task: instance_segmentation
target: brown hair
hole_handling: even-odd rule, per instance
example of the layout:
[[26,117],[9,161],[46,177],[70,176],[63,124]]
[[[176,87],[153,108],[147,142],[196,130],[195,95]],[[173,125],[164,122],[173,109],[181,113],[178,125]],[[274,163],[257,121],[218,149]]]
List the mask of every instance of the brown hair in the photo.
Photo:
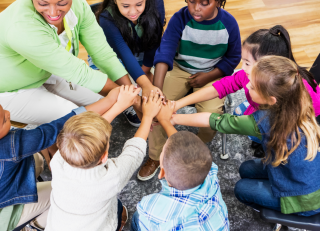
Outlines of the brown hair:
[[[265,56],[258,61],[254,66],[252,70],[252,80],[258,94],[267,101],[272,97],[276,97],[276,103],[271,106],[262,106],[260,107],[269,109],[270,134],[270,139],[267,144],[267,153],[265,161],[267,163],[272,161],[272,165],[276,167],[281,163],[286,163],[289,155],[295,151],[301,141],[301,135],[299,128],[302,130],[307,140],[307,155],[305,159],[312,161],[317,154],[320,140],[320,128],[317,124],[311,98],[304,85],[296,63],[287,58],[276,56]],[[291,140],[291,149],[288,151],[287,140],[288,136]],[[271,156],[271,150],[274,151],[275,157]]]
[[66,162],[72,166],[85,169],[91,168],[99,164],[102,156],[106,151],[108,146],[110,135],[111,135],[112,127],[109,122],[96,113],[92,112],[86,112],[72,117],[65,123],[63,128],[57,138],[57,146],[63,158]]
[[169,138],[167,142],[164,150],[163,163],[163,167],[165,171],[168,182],[175,188],[179,190],[185,190],[193,188],[203,183],[210,170],[212,163],[212,157],[210,151],[206,145],[201,141],[199,137],[192,133],[187,131],[182,131],[176,133]]

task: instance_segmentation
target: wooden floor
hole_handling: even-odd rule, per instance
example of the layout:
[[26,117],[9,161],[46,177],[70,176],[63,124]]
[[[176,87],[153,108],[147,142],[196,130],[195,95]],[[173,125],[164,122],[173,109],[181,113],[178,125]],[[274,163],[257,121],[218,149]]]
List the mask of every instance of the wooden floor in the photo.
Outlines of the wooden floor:
[[[294,55],[297,61],[301,66],[310,67],[320,52],[320,15],[319,11],[320,7],[320,0],[236,0],[228,0],[225,9],[235,17],[239,24],[242,41],[253,32],[261,28],[269,28],[275,25],[280,24],[284,26],[290,33]],[[165,0],[165,5],[167,22],[169,21],[173,14],[187,4],[182,0]],[[13,2],[13,0],[0,0],[0,12]],[[87,54],[83,46],[80,47],[79,58],[86,60],[87,58]],[[102,1],[100,0],[86,0],[90,4]]]

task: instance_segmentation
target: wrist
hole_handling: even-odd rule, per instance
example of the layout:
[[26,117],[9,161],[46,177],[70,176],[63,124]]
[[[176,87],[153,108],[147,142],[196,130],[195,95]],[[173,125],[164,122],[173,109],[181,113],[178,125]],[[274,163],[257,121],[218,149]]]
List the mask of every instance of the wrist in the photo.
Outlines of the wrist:
[[148,115],[143,114],[142,118],[141,123],[150,123],[151,124],[153,120],[153,117]]
[[143,75],[139,77],[136,81],[138,85],[142,88],[148,87],[152,86],[152,84],[146,75]]

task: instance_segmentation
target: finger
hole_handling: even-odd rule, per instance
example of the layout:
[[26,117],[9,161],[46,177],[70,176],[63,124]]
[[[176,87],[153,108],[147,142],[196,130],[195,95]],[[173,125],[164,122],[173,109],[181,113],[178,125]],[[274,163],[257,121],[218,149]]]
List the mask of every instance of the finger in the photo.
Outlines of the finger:
[[156,92],[153,99],[154,102],[157,102],[160,97],[159,92]]
[[127,91],[129,90],[129,85],[124,85],[124,90]]
[[157,100],[156,98],[156,103],[159,105],[163,104],[162,103],[162,97],[161,96],[157,94],[158,96]]
[[134,90],[134,94],[137,95],[138,95],[141,89],[140,86],[139,88],[135,88]]
[[129,93],[134,92],[135,86],[136,85],[131,84],[129,87],[129,92],[131,92]]
[[173,110],[174,110],[176,102],[175,101],[171,101],[170,109],[171,108]]
[[152,89],[149,96],[149,99],[147,100],[152,101],[154,97],[154,91]]
[[147,105],[146,104],[148,100],[148,98],[144,96],[143,99],[143,105]]

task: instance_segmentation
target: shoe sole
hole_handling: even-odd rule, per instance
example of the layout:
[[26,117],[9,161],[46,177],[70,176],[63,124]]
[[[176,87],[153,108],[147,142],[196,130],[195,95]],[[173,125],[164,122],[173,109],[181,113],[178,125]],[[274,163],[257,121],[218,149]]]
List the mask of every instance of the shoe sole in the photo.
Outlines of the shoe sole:
[[154,177],[157,172],[157,171],[160,167],[160,165],[159,165],[152,174],[146,177],[142,177],[138,174],[140,173],[138,171],[137,178],[142,181],[146,181]]

